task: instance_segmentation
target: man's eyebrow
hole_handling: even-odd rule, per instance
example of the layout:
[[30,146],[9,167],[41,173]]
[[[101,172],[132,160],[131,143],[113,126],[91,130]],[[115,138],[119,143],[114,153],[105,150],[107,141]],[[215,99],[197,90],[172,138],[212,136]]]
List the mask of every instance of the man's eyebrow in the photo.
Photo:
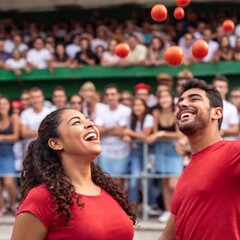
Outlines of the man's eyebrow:
[[[202,96],[200,94],[194,93],[192,94],[187,95],[186,99],[187,98],[199,97],[202,98]],[[176,104],[176,105],[180,103],[179,102],[183,101],[184,99],[184,97],[180,97]]]
[[76,117],[72,117],[68,122],[69,125],[70,121],[72,121],[74,119],[82,120],[81,119],[79,116],[74,116]]

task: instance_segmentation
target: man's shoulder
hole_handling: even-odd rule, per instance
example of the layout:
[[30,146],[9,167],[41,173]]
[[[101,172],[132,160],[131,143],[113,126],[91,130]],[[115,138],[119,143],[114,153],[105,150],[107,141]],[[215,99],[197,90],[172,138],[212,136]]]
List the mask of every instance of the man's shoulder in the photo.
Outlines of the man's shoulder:
[[129,107],[122,104],[119,104],[118,109],[121,111],[127,113],[125,114],[130,114],[131,112],[131,108],[129,108]]

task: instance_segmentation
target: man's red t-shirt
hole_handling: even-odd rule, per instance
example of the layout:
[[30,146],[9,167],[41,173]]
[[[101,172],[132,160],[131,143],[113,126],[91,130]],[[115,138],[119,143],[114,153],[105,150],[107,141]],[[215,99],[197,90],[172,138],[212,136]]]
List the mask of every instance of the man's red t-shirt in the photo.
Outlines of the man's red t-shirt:
[[175,228],[176,240],[235,240],[240,239],[240,141],[230,141],[222,140],[192,155],[191,162],[184,171],[181,176],[174,192],[171,211],[175,217]]
[[101,194],[96,196],[91,196],[81,195],[81,203],[85,203],[84,207],[77,206],[76,200],[73,199],[74,203],[71,208],[73,216],[70,220],[70,226],[64,226],[64,222],[65,218],[62,214],[56,213],[52,198],[49,192],[43,184],[30,190],[26,197],[20,206],[17,215],[23,212],[29,212],[35,215],[43,224],[48,229],[48,233],[45,239],[48,240],[59,240],[63,239],[80,240],[132,240],[134,235],[133,224],[129,217],[120,206],[106,191],[102,190]]

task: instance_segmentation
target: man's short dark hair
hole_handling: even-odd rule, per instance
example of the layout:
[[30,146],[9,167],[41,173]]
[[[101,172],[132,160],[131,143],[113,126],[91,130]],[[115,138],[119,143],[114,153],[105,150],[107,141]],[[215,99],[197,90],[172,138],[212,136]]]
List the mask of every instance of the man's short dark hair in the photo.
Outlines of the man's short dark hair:
[[120,93],[120,91],[117,85],[113,83],[109,83],[111,84],[106,85],[104,89],[104,92],[105,94],[108,89],[112,89],[112,88],[117,90],[118,93]]
[[53,92],[54,93],[56,91],[63,91],[65,94],[66,96],[66,90],[63,86],[59,85],[58,85],[54,87]]
[[224,82],[228,84],[229,82],[227,77],[222,75],[218,75],[214,77],[212,81],[213,84],[215,81],[220,81]]
[[[187,81],[184,85],[183,83],[181,95],[188,90],[194,88],[196,88],[204,90],[206,93],[206,95],[210,102],[210,107],[212,108],[217,107],[221,107],[223,110],[223,101],[219,92],[216,88],[212,85],[207,84],[204,80],[194,79]],[[219,129],[220,130],[223,118],[222,116],[218,121],[218,125]]]

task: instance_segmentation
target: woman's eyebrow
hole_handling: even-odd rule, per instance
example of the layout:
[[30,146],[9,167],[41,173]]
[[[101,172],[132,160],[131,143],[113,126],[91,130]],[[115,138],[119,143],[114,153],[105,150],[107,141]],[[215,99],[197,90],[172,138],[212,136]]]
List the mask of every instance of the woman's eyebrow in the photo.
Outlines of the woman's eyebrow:
[[68,124],[72,121],[70,120],[76,119],[80,120],[82,119],[78,116],[74,116],[76,117],[72,117],[68,122]]

